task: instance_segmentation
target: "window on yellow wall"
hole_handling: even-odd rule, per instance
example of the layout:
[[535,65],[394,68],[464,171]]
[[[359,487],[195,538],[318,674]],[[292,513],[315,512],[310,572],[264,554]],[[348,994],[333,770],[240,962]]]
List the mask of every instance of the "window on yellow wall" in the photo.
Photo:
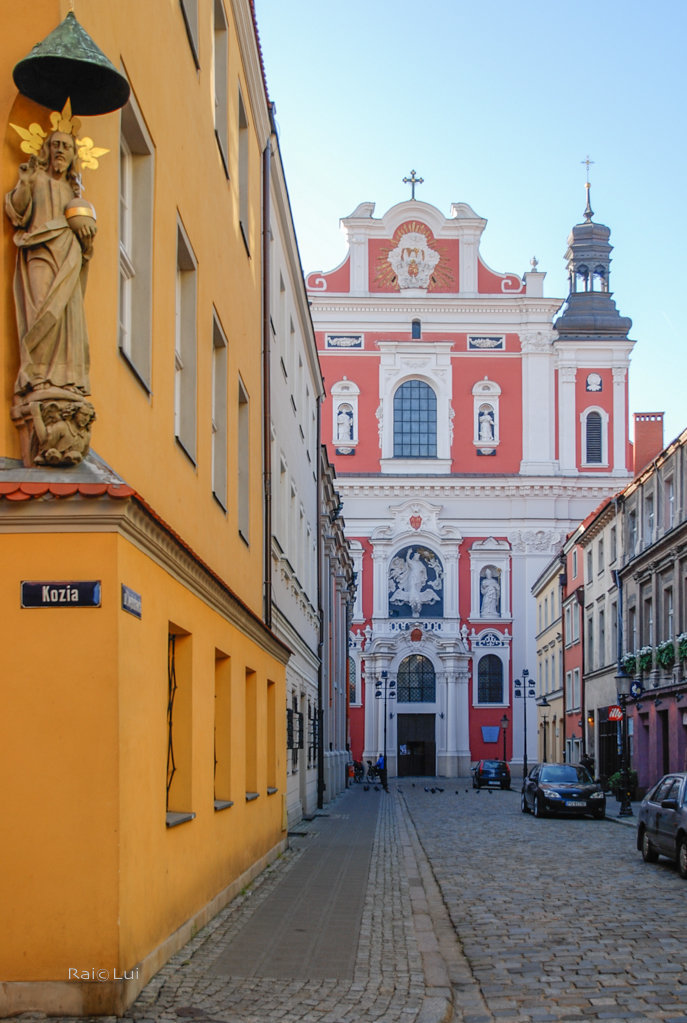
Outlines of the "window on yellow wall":
[[196,323],[197,277],[195,256],[182,225],[178,221],[175,311],[175,437],[195,465],[196,445],[197,332]]
[[250,408],[248,394],[241,380],[239,379],[238,392],[238,523],[239,533],[246,543],[250,543]]
[[223,509],[227,509],[227,460],[228,454],[227,387],[228,383],[227,372],[227,341],[216,315],[213,317],[212,362],[212,484],[213,494]]
[[153,146],[133,96],[121,112],[120,143],[119,221],[119,321],[118,340],[119,350],[148,392],[151,387],[152,337],[152,254],[154,179],[154,165]]
[[266,748],[266,764],[267,794],[273,794],[278,791],[277,780],[277,766],[278,762],[277,753],[277,716],[276,697],[277,687],[273,681],[267,680]]
[[232,797],[233,791],[232,787],[231,758],[232,746],[231,742],[232,710],[231,675],[231,658],[219,650],[215,650],[215,696],[214,707],[215,711],[214,734],[214,810],[222,810],[233,805]]
[[227,20],[222,0],[214,0],[214,18],[213,51],[215,105],[215,133],[226,175],[228,176],[228,34]]
[[169,828],[193,819],[196,814],[191,810],[192,800],[191,754],[192,750],[192,647],[191,634],[171,621],[168,628],[167,665],[167,764],[166,787],[166,823]]
[[246,800],[251,801],[257,798],[259,794],[258,787],[258,692],[256,671],[246,668],[245,679],[244,717],[245,725],[245,780]]
[[238,102],[238,180],[239,214],[240,226],[246,248],[250,255],[249,194],[249,138],[248,121],[241,91],[239,89]]
[[189,43],[196,68],[200,68],[199,55],[199,38],[198,15],[198,0],[180,0],[180,4]]

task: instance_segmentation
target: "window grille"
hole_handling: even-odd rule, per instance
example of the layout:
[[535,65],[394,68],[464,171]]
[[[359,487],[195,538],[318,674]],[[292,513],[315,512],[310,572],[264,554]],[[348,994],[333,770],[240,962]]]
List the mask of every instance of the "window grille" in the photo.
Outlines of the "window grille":
[[436,395],[430,386],[419,380],[408,380],[400,386],[394,396],[394,458],[435,458],[437,451],[437,408]]
[[413,654],[405,658],[399,667],[397,679],[397,701],[402,702],[434,702],[436,698],[436,687],[435,670],[430,660],[422,655]]
[[503,703],[503,666],[500,658],[493,654],[487,654],[480,659],[478,667],[478,703]]

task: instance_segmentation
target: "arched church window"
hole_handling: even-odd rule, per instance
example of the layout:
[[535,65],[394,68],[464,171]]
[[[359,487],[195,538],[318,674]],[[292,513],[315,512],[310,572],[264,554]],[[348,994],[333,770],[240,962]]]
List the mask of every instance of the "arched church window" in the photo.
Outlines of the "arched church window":
[[493,654],[487,654],[480,659],[478,666],[478,703],[503,703],[503,665],[501,659]]
[[414,379],[404,382],[395,392],[393,404],[394,414],[393,433],[395,458],[437,458],[437,402],[436,395],[432,388],[423,381]]
[[602,421],[600,413],[595,411],[590,411],[587,416],[585,428],[586,450],[586,456],[585,460],[587,464],[602,464]]
[[411,339],[421,339],[421,321],[418,319],[413,319],[411,326]]
[[397,701],[402,702],[434,702],[436,698],[436,680],[434,667],[431,661],[423,655],[413,654],[405,658],[399,666],[397,678]]

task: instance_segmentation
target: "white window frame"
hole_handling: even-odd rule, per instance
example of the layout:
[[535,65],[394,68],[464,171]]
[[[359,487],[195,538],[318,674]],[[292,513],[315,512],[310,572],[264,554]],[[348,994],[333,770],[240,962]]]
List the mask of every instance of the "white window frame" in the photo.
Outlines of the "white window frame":
[[175,434],[177,441],[195,465],[196,458],[197,408],[197,262],[191,245],[182,223],[177,220],[177,257],[175,303]]
[[228,177],[228,57],[229,41],[227,19],[222,0],[214,0],[213,21],[213,61],[214,83],[214,121],[215,133],[226,176]]
[[224,510],[227,510],[228,406],[228,348],[227,341],[216,313],[213,316],[212,355],[212,486],[214,496]]
[[[434,474],[448,474],[451,470],[451,448],[453,437],[453,428],[451,352],[453,346],[451,342],[416,342],[377,341],[380,352],[379,373],[379,388],[380,402],[377,412],[381,453],[381,472],[385,473],[418,475],[427,472]],[[419,380],[431,387],[436,396],[437,411],[436,458],[394,458],[394,395],[400,386],[410,380]]]
[[[609,414],[602,408],[598,406],[590,406],[581,412],[580,417],[580,421],[581,431],[580,436],[581,466],[587,468],[599,469],[608,468],[609,463],[608,460],[609,456],[608,449],[608,434]],[[601,460],[598,462],[589,462],[587,455],[587,419],[591,413],[598,413],[601,418]]]
[[119,312],[118,349],[140,382],[150,393],[152,380],[152,299],[154,179],[154,148],[133,95],[121,112],[119,186],[120,204],[119,231]]

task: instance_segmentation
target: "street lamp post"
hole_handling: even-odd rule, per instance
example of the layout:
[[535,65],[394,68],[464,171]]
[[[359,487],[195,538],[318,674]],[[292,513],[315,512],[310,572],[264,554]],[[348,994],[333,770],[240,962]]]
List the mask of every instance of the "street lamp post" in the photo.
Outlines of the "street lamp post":
[[506,735],[509,722],[509,719],[505,713],[504,714],[500,722],[503,733],[503,759],[505,763],[507,760],[507,740]]
[[[543,761],[547,762],[547,734],[548,718],[544,712],[542,724],[543,746]],[[536,701],[538,708],[549,709],[550,704],[545,695]]]
[[618,701],[622,710],[621,733],[621,804],[618,817],[634,816],[631,805],[629,780],[628,745],[627,703],[631,693],[632,680],[621,663],[616,674],[616,685]]
[[527,752],[527,704],[528,698],[535,698],[534,679],[530,680],[528,669],[524,668],[522,671],[522,682],[518,679],[514,680],[514,697],[523,699],[523,725],[524,729],[523,738],[523,779],[527,776],[528,771]]
[[388,679],[388,674],[386,670],[382,670],[380,680],[376,687],[375,698],[384,700],[383,752],[384,764],[382,784],[386,792],[388,790],[387,742],[387,708],[388,700],[392,700],[396,698],[396,679]]

